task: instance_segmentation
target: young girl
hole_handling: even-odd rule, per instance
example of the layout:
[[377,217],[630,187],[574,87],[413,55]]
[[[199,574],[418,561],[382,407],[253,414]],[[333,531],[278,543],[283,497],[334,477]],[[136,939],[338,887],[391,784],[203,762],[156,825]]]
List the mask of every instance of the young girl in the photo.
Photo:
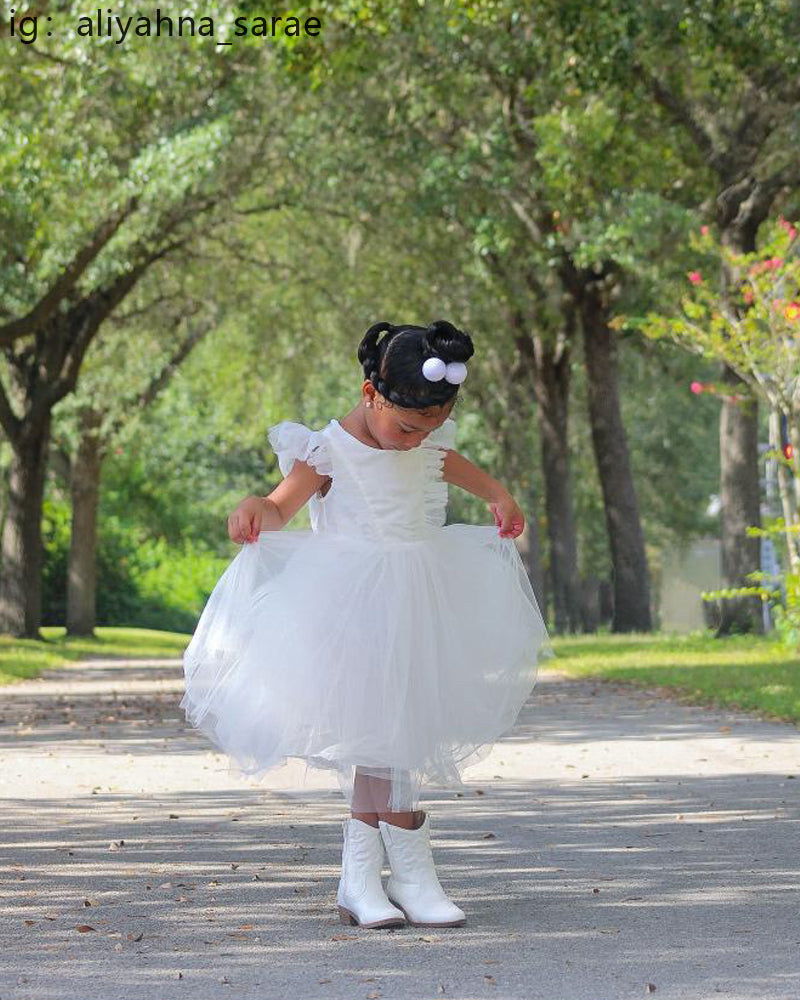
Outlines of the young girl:
[[[364,376],[358,406],[319,430],[286,420],[268,430],[284,478],[266,497],[247,497],[228,517],[230,539],[245,543],[213,589],[184,656],[186,717],[248,774],[260,774],[291,757],[334,771],[351,813],[343,822],[344,845],[337,899],[341,921],[366,927],[463,925],[466,914],[447,897],[437,878],[431,853],[429,814],[418,807],[423,783],[463,789],[460,772],[487,756],[498,737],[510,729],[536,680],[538,658],[554,653],[530,583],[513,540],[525,526],[522,512],[506,488],[453,449],[456,427],[450,413],[474,349],[470,336],[441,319],[427,328],[378,322],[369,329],[357,349]],[[483,498],[494,515],[495,526],[445,522],[448,482]],[[308,500],[311,530],[281,531]],[[384,892],[380,876],[386,855],[392,872]]]

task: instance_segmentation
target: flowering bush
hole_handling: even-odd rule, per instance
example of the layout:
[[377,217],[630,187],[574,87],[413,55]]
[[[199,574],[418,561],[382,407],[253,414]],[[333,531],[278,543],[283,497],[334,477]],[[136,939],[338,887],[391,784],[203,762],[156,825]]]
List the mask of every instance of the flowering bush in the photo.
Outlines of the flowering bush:
[[[651,312],[637,323],[644,334],[652,338],[670,338],[703,357],[724,362],[738,373],[754,394],[766,401],[770,411],[771,450],[766,455],[776,462],[780,500],[784,515],[765,531],[781,536],[780,550],[785,557],[784,572],[778,590],[759,585],[709,593],[707,598],[757,595],[776,602],[773,610],[779,634],[795,648],[800,647],[800,248],[797,225],[781,217],[762,228],[766,236],[756,253],[742,254],[716,242],[707,225],[690,242],[703,266],[687,273],[688,286],[680,298],[680,313],[671,317]],[[783,448],[781,444],[781,422],[788,428],[789,443]],[[696,394],[711,388],[698,382],[691,385],[691,391]],[[749,574],[755,582],[761,574]],[[764,530],[752,526],[750,533]]]

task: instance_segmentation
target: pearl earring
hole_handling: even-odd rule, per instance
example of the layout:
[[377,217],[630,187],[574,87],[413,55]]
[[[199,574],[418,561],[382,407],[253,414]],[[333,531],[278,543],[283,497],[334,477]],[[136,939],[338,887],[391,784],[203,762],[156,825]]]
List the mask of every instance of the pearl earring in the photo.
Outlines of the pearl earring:
[[372,407],[373,405],[374,404],[370,401],[366,401],[365,404],[366,407]]

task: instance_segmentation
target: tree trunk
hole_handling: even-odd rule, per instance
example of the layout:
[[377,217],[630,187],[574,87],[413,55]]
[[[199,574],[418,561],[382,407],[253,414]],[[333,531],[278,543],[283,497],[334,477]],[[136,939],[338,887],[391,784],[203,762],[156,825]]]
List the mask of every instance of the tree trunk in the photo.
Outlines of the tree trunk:
[[7,509],[2,536],[2,573],[0,577],[0,632],[16,637],[44,640],[39,630],[42,598],[41,575],[43,556],[41,529],[42,508],[50,428],[50,411],[44,411],[40,420],[23,424],[13,447],[9,478]]
[[618,376],[618,354],[616,334],[608,325],[607,316],[598,291],[588,284],[581,298],[581,313],[588,388],[588,403],[593,445],[602,491],[614,576],[614,610],[611,627],[613,632],[648,631],[652,629],[649,576],[636,492],[633,481],[627,441],[620,410]]
[[568,444],[568,417],[570,354],[568,345],[556,360],[552,346],[546,346],[537,337],[536,362],[533,373],[540,416],[540,427],[550,561],[550,575],[554,611],[555,631],[560,634],[567,631],[578,632],[581,626],[581,599],[577,565],[577,545]]
[[[787,419],[789,443],[792,450],[792,471],[794,486],[794,502],[795,524],[800,514],[800,425],[799,421],[800,415],[795,408],[786,415]],[[795,536],[795,543],[800,546],[800,538]]]
[[[785,527],[789,529],[798,523],[800,511],[800,502],[794,504],[789,471],[780,459],[775,460],[778,490]],[[800,573],[800,537],[788,530],[784,534],[790,571],[794,573]],[[770,447],[779,453],[782,453],[781,412],[776,409],[772,409],[770,413]],[[796,477],[794,487],[798,486]]]
[[72,506],[71,540],[67,578],[66,635],[94,637],[96,618],[96,567],[95,563],[98,496],[103,453],[102,447],[96,432],[101,422],[101,414],[88,408],[81,411],[81,435],[70,483]]
[[[753,587],[755,581],[747,579],[747,574],[760,568],[760,539],[746,535],[747,526],[760,526],[760,495],[758,461],[758,404],[741,378],[726,365],[721,378],[731,387],[730,396],[745,395],[746,404],[727,397],[723,402],[720,420],[721,498],[721,541],[723,588]],[[716,633],[717,637],[737,632],[763,633],[764,629],[761,599],[755,595],[721,599],[721,619]]]
[[[744,382],[732,368],[723,365],[722,380],[732,388],[727,397],[742,395],[749,399],[746,406],[731,398],[723,398],[720,419],[720,489],[721,501],[720,524],[723,588],[730,589],[754,585],[747,575],[760,569],[760,540],[746,536],[746,527],[761,526],[758,439],[758,402]],[[720,622],[715,635],[720,637],[736,632],[764,633],[764,623],[761,599],[754,597],[720,598]],[[766,207],[757,212],[719,213],[722,243],[737,252],[750,253],[756,249],[756,235],[759,225],[766,213]],[[722,296],[733,297],[740,282],[740,276],[726,266],[723,272]]]
[[601,619],[601,581],[596,575],[591,574],[580,580],[581,590],[581,602],[582,624],[584,633],[593,633],[598,630]]

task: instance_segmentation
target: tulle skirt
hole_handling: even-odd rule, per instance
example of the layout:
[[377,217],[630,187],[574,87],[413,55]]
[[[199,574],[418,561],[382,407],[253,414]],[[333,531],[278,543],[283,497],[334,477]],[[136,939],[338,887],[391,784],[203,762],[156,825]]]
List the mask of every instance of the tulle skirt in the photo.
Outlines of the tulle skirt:
[[229,756],[230,772],[259,777],[293,757],[313,768],[334,771],[342,793],[353,811],[409,811],[418,809],[423,785],[463,789],[462,772],[487,756],[497,738],[509,730],[535,684],[539,660],[554,653],[531,586],[514,541],[498,537],[497,527],[457,523],[433,528],[424,540],[377,542],[321,530],[263,531],[256,542],[245,544],[216,583],[184,655],[185,692],[180,704],[189,722]]

